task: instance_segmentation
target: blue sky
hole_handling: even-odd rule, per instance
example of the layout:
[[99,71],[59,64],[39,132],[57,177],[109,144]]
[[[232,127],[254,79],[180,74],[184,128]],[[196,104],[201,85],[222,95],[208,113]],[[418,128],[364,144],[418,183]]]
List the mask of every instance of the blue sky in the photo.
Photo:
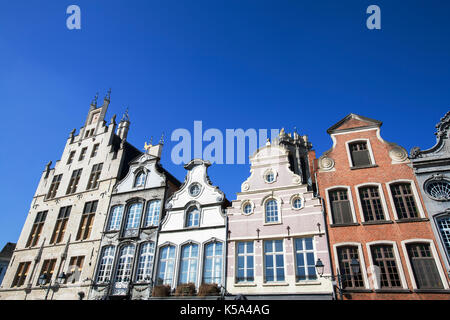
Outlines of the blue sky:
[[[450,26],[448,22],[450,1],[366,1],[360,0],[328,1],[198,0],[131,1],[79,0],[67,1],[17,0],[2,3],[0,13],[0,103],[2,114],[0,167],[2,207],[0,231],[0,247],[8,241],[17,242],[42,171],[49,160],[58,161],[70,131],[83,125],[90,102],[98,90],[101,99],[108,89],[113,88],[107,120],[115,113],[120,117],[127,105],[130,109],[131,128],[128,140],[140,149],[151,135],[156,140],[163,131],[168,135],[177,128],[193,130],[193,120],[202,120],[204,129],[217,128],[224,132],[228,128],[297,128],[300,133],[308,135],[318,155],[332,146],[326,129],[351,112],[383,121],[382,134],[384,139],[400,144],[408,150],[414,146],[429,148],[435,143],[434,126],[450,107]],[[232,201],[250,172],[247,165],[213,165],[210,169],[211,179]],[[382,30],[366,29],[366,8],[372,3],[381,7]],[[167,138],[161,163],[180,180],[184,179],[185,169],[170,162],[170,151],[175,144]],[[76,3],[81,9],[81,30],[67,30],[66,25],[66,7]]]

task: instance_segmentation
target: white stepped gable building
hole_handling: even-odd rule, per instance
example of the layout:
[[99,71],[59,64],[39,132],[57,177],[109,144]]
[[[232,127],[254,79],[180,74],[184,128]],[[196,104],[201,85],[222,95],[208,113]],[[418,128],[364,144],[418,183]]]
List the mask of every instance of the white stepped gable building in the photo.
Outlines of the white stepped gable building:
[[211,184],[207,172],[210,162],[199,159],[194,159],[184,166],[188,171],[185,181],[181,188],[173,194],[166,204],[166,214],[161,224],[158,243],[158,263],[155,278],[155,285],[168,285],[175,289],[179,284],[194,283],[197,289],[203,283],[216,283],[221,286],[225,284],[226,218],[224,210],[228,203],[223,192]]

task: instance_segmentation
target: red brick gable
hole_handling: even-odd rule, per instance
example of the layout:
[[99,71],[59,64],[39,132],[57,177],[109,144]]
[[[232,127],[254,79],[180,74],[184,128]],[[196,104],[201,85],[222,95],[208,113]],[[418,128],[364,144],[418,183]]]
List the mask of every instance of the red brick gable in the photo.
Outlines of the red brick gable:
[[350,119],[345,122],[340,126],[334,129],[340,130],[345,129],[357,128],[360,128],[373,125],[373,123],[356,119]]
[[345,130],[361,128],[368,127],[381,127],[382,122],[362,116],[355,114],[351,113],[328,129],[327,132],[330,134],[337,131],[341,131]]

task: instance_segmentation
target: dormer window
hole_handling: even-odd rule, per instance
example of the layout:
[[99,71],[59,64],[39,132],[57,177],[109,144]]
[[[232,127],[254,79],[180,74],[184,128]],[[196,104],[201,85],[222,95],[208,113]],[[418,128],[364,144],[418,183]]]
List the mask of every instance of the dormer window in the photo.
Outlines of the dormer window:
[[146,176],[145,172],[141,171],[137,174],[135,181],[134,187],[140,187],[145,185]]
[[355,142],[349,143],[349,148],[351,156],[352,164],[353,167],[357,167],[368,166],[372,164],[369,152],[368,146],[366,141],[359,141]]
[[200,210],[196,207],[192,207],[188,210],[186,218],[186,227],[195,227],[199,226]]

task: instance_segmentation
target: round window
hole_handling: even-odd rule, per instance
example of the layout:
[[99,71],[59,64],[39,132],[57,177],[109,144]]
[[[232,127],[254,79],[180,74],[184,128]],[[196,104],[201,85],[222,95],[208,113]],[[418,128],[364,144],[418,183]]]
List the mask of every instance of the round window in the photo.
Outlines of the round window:
[[293,201],[293,207],[296,209],[300,209],[302,206],[302,202],[301,198],[295,198]]
[[428,182],[426,186],[426,192],[434,199],[440,201],[446,201],[450,200],[450,182],[446,180],[433,180],[429,182]]
[[252,211],[252,205],[249,203],[248,203],[244,205],[244,210],[243,208],[244,214],[250,214]]
[[196,184],[194,184],[190,186],[189,191],[190,195],[194,197],[198,196],[200,193],[200,189],[201,191],[200,185]]
[[270,183],[274,181],[275,180],[275,176],[273,172],[271,171],[267,173],[265,177],[266,182]]

